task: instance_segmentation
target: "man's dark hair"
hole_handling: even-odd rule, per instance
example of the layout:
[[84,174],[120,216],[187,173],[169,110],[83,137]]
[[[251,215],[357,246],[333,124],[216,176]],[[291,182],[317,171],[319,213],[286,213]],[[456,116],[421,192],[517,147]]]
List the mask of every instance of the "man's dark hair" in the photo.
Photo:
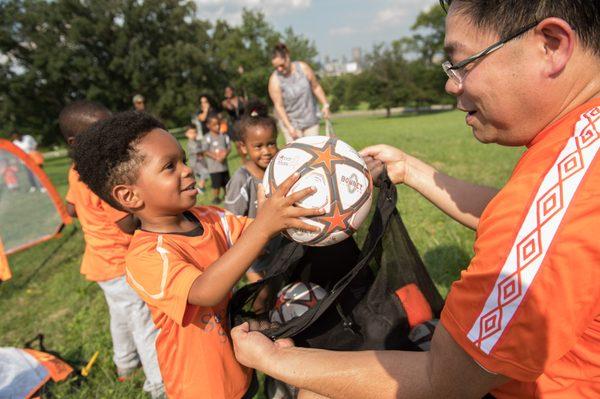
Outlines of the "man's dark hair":
[[79,100],[65,106],[59,114],[59,124],[60,130],[63,136],[67,141],[85,131],[93,124],[100,119],[104,119],[110,116],[111,112],[104,105],[86,100]]
[[241,142],[245,141],[248,131],[254,128],[259,127],[271,130],[276,138],[277,134],[277,125],[275,119],[268,115],[268,109],[266,105],[260,101],[256,100],[248,103],[245,111],[240,121],[236,123],[235,127],[236,135]]
[[594,54],[600,56],[600,0],[513,0],[496,1],[482,0],[440,0],[441,5],[446,11],[453,2],[459,10],[470,18],[475,25],[481,28],[491,28],[502,37],[506,37],[528,24],[551,17],[561,18],[570,24],[580,39],[584,48],[591,50]]
[[166,129],[160,121],[146,113],[133,111],[126,111],[94,124],[82,134],[76,136],[72,153],[75,169],[79,174],[80,178],[95,194],[115,208],[124,210],[111,195],[112,188],[119,184],[135,184],[143,157],[136,148],[141,139],[154,129]]

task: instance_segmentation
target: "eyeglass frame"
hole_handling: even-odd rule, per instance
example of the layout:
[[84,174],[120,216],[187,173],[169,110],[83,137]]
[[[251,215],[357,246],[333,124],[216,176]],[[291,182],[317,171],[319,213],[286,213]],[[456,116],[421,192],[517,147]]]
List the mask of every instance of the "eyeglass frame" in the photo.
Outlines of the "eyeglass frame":
[[447,76],[459,85],[462,84],[463,78],[456,71],[477,60],[503,47],[508,42],[522,35],[528,31],[536,27],[539,23],[539,21],[535,21],[518,30],[514,33],[504,38],[481,51],[461,61],[454,65],[449,61],[442,62],[442,67]]

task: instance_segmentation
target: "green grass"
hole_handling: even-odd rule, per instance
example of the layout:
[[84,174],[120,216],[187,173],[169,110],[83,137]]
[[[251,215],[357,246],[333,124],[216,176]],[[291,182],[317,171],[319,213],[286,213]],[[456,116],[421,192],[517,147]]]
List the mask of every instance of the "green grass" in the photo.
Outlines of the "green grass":
[[[0,346],[19,346],[39,333],[45,334],[47,348],[57,352],[74,366],[82,367],[95,351],[100,351],[100,356],[89,377],[72,379],[68,382],[50,386],[50,392],[54,398],[141,398],[142,372],[130,382],[116,383],[111,356],[111,341],[108,328],[108,312],[103,295],[97,284],[88,282],[79,274],[79,264],[84,246],[81,231],[69,225],[60,238],[11,256],[9,260],[13,271],[13,279],[0,285]],[[372,117],[348,118],[334,121],[335,130],[339,137],[358,149],[371,144],[382,143],[392,144],[454,176],[487,185],[499,187],[506,181],[522,150],[478,143],[464,124],[463,114],[456,112],[446,112],[415,116],[386,118]],[[474,233],[448,218],[416,193],[405,187],[399,187],[399,208],[409,231],[438,288],[445,296],[451,283],[458,278],[461,270],[466,267],[471,256]],[[62,195],[66,194],[68,158],[49,160],[44,168]],[[240,165],[234,150],[229,163],[232,172]],[[207,203],[210,198],[206,194],[199,201]]]

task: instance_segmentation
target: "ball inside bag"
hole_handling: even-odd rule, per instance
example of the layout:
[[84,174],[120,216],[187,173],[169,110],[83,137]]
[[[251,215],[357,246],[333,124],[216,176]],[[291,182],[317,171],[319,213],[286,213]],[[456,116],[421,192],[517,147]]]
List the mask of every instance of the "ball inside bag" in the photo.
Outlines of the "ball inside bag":
[[270,322],[282,324],[300,316],[313,307],[322,299],[327,295],[326,291],[319,285],[311,283],[295,282],[283,287],[278,293],[274,308],[270,312]]
[[267,168],[263,180],[263,184],[267,197],[273,192],[293,173],[298,172],[301,177],[290,190],[290,194],[312,186],[316,187],[316,192],[300,201],[295,205],[306,208],[325,208],[325,214],[317,217],[302,218],[303,222],[320,227],[320,232],[311,232],[295,229],[288,229],[284,234],[291,239],[304,245],[315,246],[325,246],[337,243],[347,238],[355,232],[368,215],[372,200],[372,179],[365,163],[358,153],[350,146],[339,139],[322,136],[312,136],[298,139],[279,151]]

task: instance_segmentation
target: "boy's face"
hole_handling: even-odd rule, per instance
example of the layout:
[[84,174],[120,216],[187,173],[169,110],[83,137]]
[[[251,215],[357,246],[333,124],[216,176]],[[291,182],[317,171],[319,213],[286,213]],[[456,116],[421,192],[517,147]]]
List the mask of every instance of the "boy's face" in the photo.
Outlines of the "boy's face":
[[210,118],[207,123],[207,128],[208,128],[210,132],[218,134],[220,131],[220,122],[218,118]]
[[[149,133],[136,145],[136,149],[143,158],[142,163],[139,167],[138,177],[135,183],[128,186],[134,201],[128,204],[121,203],[135,212],[142,218],[147,217],[173,216],[179,214],[195,205],[197,193],[192,169],[185,164],[185,154],[178,142],[171,134],[162,129],[154,129]],[[114,194],[119,200],[124,197],[122,195]]]
[[244,154],[248,155],[249,159],[262,169],[265,170],[273,157],[275,156],[278,151],[276,137],[270,129],[266,129],[261,126],[256,126],[246,133],[246,137],[242,143],[241,149]]

